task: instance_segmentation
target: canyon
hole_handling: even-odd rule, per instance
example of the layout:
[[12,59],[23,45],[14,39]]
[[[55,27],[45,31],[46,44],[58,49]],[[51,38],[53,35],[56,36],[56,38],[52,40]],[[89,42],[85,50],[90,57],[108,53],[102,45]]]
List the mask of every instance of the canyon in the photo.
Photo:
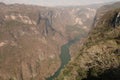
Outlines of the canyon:
[[[96,14],[94,23],[92,28],[88,36],[85,40],[83,44],[79,49],[77,52],[76,57],[69,62],[61,72],[60,75],[54,80],[119,80],[120,78],[120,2],[112,3],[113,4],[105,5],[103,6],[98,9]],[[76,54],[76,51],[75,52]]]
[[[72,54],[67,53],[62,50],[66,49],[69,53],[69,47],[73,45],[74,41],[72,45],[71,43],[74,39],[76,44],[77,40],[78,41],[84,40],[90,30],[93,23],[95,14],[96,14],[96,10],[100,5],[77,6],[75,7],[47,7],[31,5],[17,4],[8,4],[0,3],[0,55],[0,80],[44,80],[55,74],[54,73],[59,70],[60,66],[64,67],[74,55]],[[65,55],[69,56],[67,61],[63,62],[60,56],[63,56],[61,55]],[[67,48],[65,46],[69,45]],[[64,63],[63,65],[61,64]]]
[[120,50],[120,2],[112,3],[99,4],[96,4],[80,6],[63,6],[49,7],[33,5],[17,4],[10,4],[0,3],[0,80],[119,80],[120,78]]

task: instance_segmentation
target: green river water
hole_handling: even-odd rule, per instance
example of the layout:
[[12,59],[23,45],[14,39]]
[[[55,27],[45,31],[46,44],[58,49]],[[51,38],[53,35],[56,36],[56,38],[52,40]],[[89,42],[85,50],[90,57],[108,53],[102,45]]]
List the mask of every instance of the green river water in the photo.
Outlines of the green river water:
[[61,55],[60,53],[61,64],[60,68],[54,73],[55,74],[46,79],[47,80],[53,80],[59,75],[61,71],[64,67],[67,63],[68,65],[69,60],[70,62],[71,57],[69,53],[69,50],[70,46],[79,40],[78,36],[77,38],[74,39],[69,41],[68,43],[64,44],[61,48]]

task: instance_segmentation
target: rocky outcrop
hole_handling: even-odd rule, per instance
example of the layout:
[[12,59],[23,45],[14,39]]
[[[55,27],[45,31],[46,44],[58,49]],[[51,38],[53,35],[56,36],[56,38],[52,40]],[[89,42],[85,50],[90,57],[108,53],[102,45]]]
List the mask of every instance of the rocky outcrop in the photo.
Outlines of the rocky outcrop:
[[50,10],[50,13],[49,11],[47,15],[41,14],[40,13],[37,21],[37,25],[39,30],[42,35],[47,36],[54,35],[55,31],[55,30],[52,26],[52,12]]
[[120,12],[119,12],[116,17],[115,24],[115,26],[119,26],[120,24]]

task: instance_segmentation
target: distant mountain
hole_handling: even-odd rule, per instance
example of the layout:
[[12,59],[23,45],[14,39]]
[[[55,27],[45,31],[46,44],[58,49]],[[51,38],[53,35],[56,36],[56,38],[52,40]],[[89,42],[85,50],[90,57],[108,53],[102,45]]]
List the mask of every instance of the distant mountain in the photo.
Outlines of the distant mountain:
[[66,66],[65,67],[59,76],[56,80],[119,80],[120,78],[120,4],[118,1],[118,3],[106,5],[97,10],[97,14],[95,20],[94,26],[92,30],[90,32],[87,39],[86,39],[84,44],[83,45],[79,50],[77,55],[74,59],[70,61],[70,63]]

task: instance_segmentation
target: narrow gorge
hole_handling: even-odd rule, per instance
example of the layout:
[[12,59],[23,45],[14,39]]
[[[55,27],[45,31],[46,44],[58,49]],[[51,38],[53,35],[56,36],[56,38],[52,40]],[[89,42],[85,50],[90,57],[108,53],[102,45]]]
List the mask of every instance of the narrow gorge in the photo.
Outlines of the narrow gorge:
[[120,2],[108,2],[104,3],[92,4],[94,1],[89,5],[63,6],[51,6],[44,5],[44,6],[29,4],[21,4],[17,3],[11,4],[2,3],[0,0],[0,80],[120,80]]

